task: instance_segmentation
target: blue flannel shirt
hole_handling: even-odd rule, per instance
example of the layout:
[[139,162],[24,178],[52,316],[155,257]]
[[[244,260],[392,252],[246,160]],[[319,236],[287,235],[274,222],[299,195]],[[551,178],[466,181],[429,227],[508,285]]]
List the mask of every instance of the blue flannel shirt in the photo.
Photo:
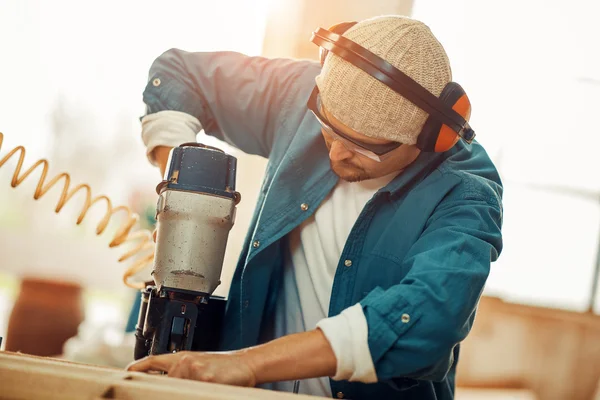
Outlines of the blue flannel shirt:
[[[368,343],[378,380],[375,384],[330,380],[333,396],[356,399],[384,398],[421,399],[452,399],[460,343],[469,333],[491,264],[501,252],[502,184],[494,165],[477,141],[470,145],[461,142],[444,154],[422,153],[412,165],[374,195],[361,212],[347,239],[337,267],[331,294],[329,317],[357,303],[361,303],[368,325]],[[336,184],[338,177],[331,171],[327,150],[317,121],[307,109],[306,104],[321,66],[311,61],[250,57],[234,52],[193,53],[172,49],[158,57],[152,65],[143,97],[148,114],[166,110],[185,112],[198,118],[206,132],[246,152],[269,158],[255,212],[232,281],[226,310],[222,349],[237,349],[255,345],[267,338],[287,247],[287,235],[311,215]],[[344,260],[352,260],[351,267],[344,266]]]

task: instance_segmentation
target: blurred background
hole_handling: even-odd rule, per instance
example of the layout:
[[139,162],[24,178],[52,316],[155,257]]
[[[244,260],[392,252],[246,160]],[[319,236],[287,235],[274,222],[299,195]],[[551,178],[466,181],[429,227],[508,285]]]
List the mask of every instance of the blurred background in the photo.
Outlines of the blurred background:
[[[472,126],[501,173],[505,186],[504,252],[492,269],[475,328],[465,344],[458,374],[459,398],[600,399],[600,303],[597,286],[600,251],[600,133],[596,119],[600,108],[599,2],[592,0],[507,0],[500,3],[471,0],[279,0],[163,1],[91,3],[71,0],[0,0],[0,132],[4,133],[0,159],[19,144],[26,147],[25,169],[42,157],[49,161],[49,176],[68,171],[72,184],[89,183],[94,195],[108,195],[114,206],[127,205],[140,216],[138,228],[152,230],[159,172],[147,162],[138,119],[145,112],[141,97],[151,62],[164,51],[174,47],[192,51],[233,50],[252,55],[317,59],[318,49],[308,40],[314,28],[384,14],[403,14],[422,20],[430,27],[449,53],[454,79],[466,89],[473,104]],[[77,195],[58,214],[54,213],[63,183],[35,202],[32,197],[41,172],[37,171],[15,189],[9,187],[19,157],[12,157],[0,169],[0,336],[5,338],[1,348],[121,367],[130,361],[131,337],[127,334],[129,314],[138,292],[121,283],[126,264],[117,262],[124,249],[107,247],[123,218],[115,217],[101,236],[94,230],[104,214],[104,205],[96,205],[79,225],[75,224],[85,197]],[[217,294],[225,295],[255,203],[265,165],[264,159],[244,154],[200,132],[197,140],[220,147],[238,158],[238,189],[243,195],[226,253],[224,274]],[[50,322],[70,316],[60,329]]]

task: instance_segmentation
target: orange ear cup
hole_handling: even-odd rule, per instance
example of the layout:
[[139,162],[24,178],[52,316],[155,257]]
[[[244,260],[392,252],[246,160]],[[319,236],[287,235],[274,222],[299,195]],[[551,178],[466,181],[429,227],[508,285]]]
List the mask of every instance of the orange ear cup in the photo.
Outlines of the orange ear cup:
[[[434,149],[435,152],[445,152],[454,146],[461,137],[456,132],[443,123],[442,125],[437,138]],[[468,122],[471,114],[471,104],[466,94],[463,94],[454,104],[451,108],[455,111]]]

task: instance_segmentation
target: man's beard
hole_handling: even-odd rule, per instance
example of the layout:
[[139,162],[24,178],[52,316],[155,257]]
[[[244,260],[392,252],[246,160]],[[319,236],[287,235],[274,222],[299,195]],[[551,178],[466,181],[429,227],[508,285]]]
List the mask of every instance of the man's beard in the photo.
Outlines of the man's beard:
[[343,162],[339,162],[333,163],[330,159],[330,164],[331,168],[336,175],[342,179],[348,182],[358,182],[366,180],[371,179],[370,174],[361,167],[356,165]]

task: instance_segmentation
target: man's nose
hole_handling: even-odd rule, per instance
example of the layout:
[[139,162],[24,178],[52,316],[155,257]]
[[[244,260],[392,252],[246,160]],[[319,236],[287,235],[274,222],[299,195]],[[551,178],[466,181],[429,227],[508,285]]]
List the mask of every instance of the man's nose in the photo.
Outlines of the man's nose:
[[334,140],[331,145],[329,155],[331,161],[342,161],[351,158],[354,154],[346,148],[343,143],[340,142],[340,140]]

